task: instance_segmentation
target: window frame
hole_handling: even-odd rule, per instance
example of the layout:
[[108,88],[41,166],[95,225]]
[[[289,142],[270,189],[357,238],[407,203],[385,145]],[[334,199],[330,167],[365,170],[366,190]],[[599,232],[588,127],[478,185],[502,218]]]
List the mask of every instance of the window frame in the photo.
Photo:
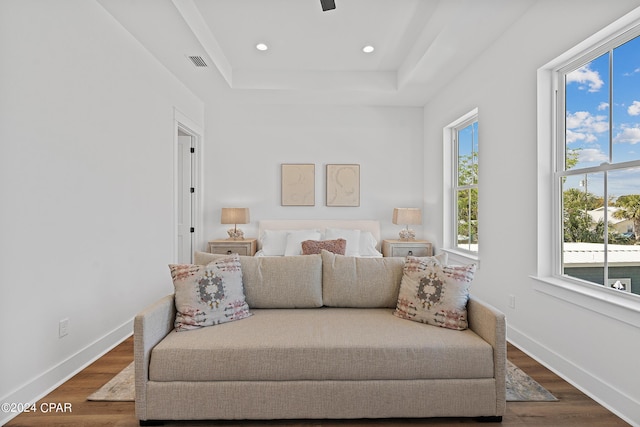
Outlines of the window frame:
[[[538,131],[538,213],[537,217],[538,237],[537,255],[538,259],[536,275],[532,275],[535,290],[591,310],[639,328],[637,317],[640,312],[640,299],[638,295],[612,290],[598,284],[562,274],[562,246],[563,242],[562,203],[562,191],[559,177],[567,171],[557,168],[564,160],[564,136],[565,106],[559,90],[560,81],[561,71],[578,68],[578,64],[585,64],[629,40],[640,35],[640,7],[608,26],[542,67],[538,71],[537,111]],[[608,171],[637,164],[637,161],[609,164],[582,169],[580,173]]]
[[[555,148],[556,152],[556,159],[554,167],[554,197],[560,206],[564,191],[559,184],[562,178],[566,177],[602,173],[604,178],[604,193],[603,197],[606,202],[609,198],[608,176],[610,172],[625,170],[640,167],[640,159],[626,162],[610,162],[614,152],[613,143],[613,107],[609,108],[608,119],[609,133],[608,149],[609,161],[594,166],[571,169],[566,169],[566,85],[564,81],[567,74],[608,53],[609,57],[609,74],[608,99],[609,105],[613,106],[614,102],[612,88],[613,88],[612,61],[614,50],[627,42],[640,37],[640,22],[637,27],[633,28],[597,47],[592,51],[573,60],[556,71],[555,84],[557,92],[556,103],[556,116],[555,120],[556,134]],[[560,246],[559,251],[562,256],[562,207],[560,207],[555,213],[560,224],[558,228],[553,228],[560,232],[554,238]],[[564,277],[572,277],[563,273],[564,265],[563,258],[560,256],[555,258],[555,273]],[[605,251],[603,271],[605,284],[608,277],[608,257]],[[609,245],[606,226],[604,230],[605,248]],[[593,283],[589,281],[573,278],[580,282]],[[607,213],[605,209],[604,218],[607,219]]]
[[[479,266],[480,256],[480,243],[478,239],[478,251],[473,251],[458,247],[457,240],[458,235],[457,216],[457,191],[463,187],[479,189],[480,178],[475,184],[462,186],[458,186],[458,154],[457,133],[469,125],[479,121],[478,108],[474,108],[443,128],[443,163],[444,167],[443,194],[443,243],[442,250],[453,257],[453,261],[466,263],[473,262]],[[478,224],[481,224],[480,217],[480,199],[478,195]],[[480,146],[478,142],[478,170],[480,170]]]

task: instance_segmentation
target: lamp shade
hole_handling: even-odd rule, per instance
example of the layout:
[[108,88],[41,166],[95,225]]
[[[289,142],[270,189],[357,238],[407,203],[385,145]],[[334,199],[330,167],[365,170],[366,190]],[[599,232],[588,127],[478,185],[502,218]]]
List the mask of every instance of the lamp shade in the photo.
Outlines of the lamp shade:
[[221,219],[221,224],[248,224],[250,216],[249,213],[249,208],[222,208]]
[[422,224],[422,218],[421,209],[417,208],[394,208],[392,220],[393,224],[402,225],[407,225]]

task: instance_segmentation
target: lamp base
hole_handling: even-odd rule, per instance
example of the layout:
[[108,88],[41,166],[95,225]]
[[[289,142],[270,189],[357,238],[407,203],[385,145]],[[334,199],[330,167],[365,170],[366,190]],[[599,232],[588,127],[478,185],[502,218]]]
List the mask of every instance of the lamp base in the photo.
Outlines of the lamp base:
[[416,234],[414,230],[410,229],[406,228],[408,229],[403,229],[399,232],[399,236],[401,240],[415,240],[415,238]]
[[227,231],[230,239],[237,240],[244,240],[244,232],[241,230],[232,228],[228,230]]

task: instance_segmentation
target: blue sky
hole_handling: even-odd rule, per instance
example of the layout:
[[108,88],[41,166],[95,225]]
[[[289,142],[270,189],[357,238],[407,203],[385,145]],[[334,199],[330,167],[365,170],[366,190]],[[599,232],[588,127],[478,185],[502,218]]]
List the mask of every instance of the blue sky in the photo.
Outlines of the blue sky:
[[[613,50],[613,59],[612,74],[609,70],[610,54],[607,53],[566,75],[566,130],[567,150],[579,149],[578,164],[573,168],[595,166],[605,162],[621,162],[640,159],[640,38],[636,38]],[[616,172],[609,175],[609,195],[640,194],[640,169]],[[592,174],[587,177],[588,192],[603,196],[603,174]],[[567,186],[584,187],[584,175],[582,179],[574,178],[567,180]],[[609,89],[612,82],[613,98],[609,100]],[[613,142],[611,153],[609,146],[610,136]]]

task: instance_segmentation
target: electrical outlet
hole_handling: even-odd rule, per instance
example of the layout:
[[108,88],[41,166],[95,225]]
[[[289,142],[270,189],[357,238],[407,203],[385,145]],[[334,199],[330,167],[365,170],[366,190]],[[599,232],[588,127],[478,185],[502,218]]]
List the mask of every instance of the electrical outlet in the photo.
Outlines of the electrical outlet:
[[65,319],[61,319],[59,322],[59,338],[61,338],[67,335],[68,335],[69,320],[70,319],[66,318]]
[[509,301],[508,303],[510,308],[515,309],[516,299],[515,295],[509,295]]

